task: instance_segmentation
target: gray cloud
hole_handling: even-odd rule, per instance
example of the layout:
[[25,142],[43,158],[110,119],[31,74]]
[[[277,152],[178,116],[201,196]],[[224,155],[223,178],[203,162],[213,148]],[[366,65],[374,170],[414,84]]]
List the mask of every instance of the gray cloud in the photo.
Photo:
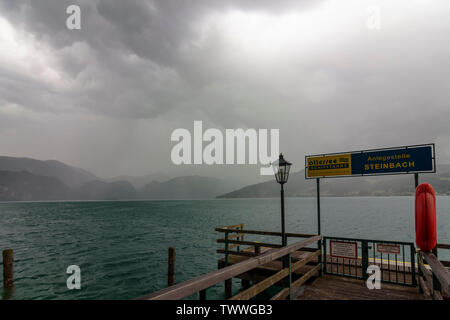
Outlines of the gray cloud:
[[[205,169],[213,175],[217,168],[174,168],[170,164],[170,132],[177,127],[192,128],[192,120],[203,120],[206,126],[222,128],[280,128],[281,146],[301,168],[304,154],[340,151],[436,141],[439,162],[450,162],[449,93],[450,78],[449,5],[444,1],[433,1],[434,6],[408,1],[349,1],[345,2],[321,1],[184,1],[46,0],[36,1],[2,0],[0,4],[0,17],[8,22],[13,31],[13,40],[4,30],[0,45],[11,50],[10,54],[0,53],[0,141],[6,153],[44,158],[52,157],[91,169],[100,175],[141,174],[172,169],[200,173]],[[82,7],[82,31],[70,31],[65,28],[66,6],[77,3]],[[367,6],[378,5],[381,9],[381,31],[367,30]],[[245,176],[240,171],[237,175],[257,179],[258,168],[252,167]],[[220,168],[218,176],[234,168]]]

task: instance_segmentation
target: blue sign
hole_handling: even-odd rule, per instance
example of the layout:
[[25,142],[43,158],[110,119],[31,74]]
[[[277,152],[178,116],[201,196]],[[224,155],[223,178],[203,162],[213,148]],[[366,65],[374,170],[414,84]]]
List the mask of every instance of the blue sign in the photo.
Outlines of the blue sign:
[[305,173],[307,178],[313,178],[339,176],[370,175],[411,173],[426,172],[435,172],[435,167],[434,144],[424,145],[361,151],[311,156],[305,158],[306,169]]
[[351,157],[352,175],[365,174],[405,173],[422,172],[430,172],[434,171],[433,150],[432,146],[425,146],[421,147],[413,147],[397,149],[377,151],[369,151],[358,153],[352,153]]

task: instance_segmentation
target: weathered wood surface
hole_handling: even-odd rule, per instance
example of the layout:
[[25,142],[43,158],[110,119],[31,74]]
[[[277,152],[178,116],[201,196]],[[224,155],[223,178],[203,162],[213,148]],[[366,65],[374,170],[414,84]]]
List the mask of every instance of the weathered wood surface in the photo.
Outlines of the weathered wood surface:
[[13,263],[14,265],[13,250],[11,249],[6,249],[5,251],[4,249],[2,253],[3,257],[3,276],[4,288],[11,288],[14,286],[13,273]]
[[423,278],[424,277],[419,277],[419,285],[421,289],[423,292],[425,300],[431,300],[432,298],[431,290],[430,289],[427,285]]
[[189,296],[193,294],[248,271],[276,260],[286,255],[318,241],[323,236],[317,235],[279,249],[272,249],[265,253],[258,256],[249,258],[244,261],[229,266],[176,285],[142,297],[138,300],[178,300]]
[[259,254],[254,252],[248,251],[238,251],[240,252],[234,251],[232,252],[224,250],[225,249],[218,249],[217,248],[216,253],[223,254],[225,254],[227,251],[230,256],[237,256],[250,257],[254,257],[259,255]]
[[[231,300],[247,300],[255,296],[266,289],[272,286],[284,278],[289,275],[289,268],[285,268],[271,276],[258,283],[246,290],[232,297]],[[291,271],[294,272],[304,266],[310,261],[318,257],[321,251],[318,251],[314,253],[309,253],[305,258],[291,265]]]
[[219,228],[224,229],[239,229],[237,228],[243,229],[244,225],[245,224],[235,224],[237,225],[232,225],[219,227]]
[[[229,229],[224,228],[217,228],[214,230],[218,232],[231,233],[235,233],[252,234],[270,236],[277,236],[281,237],[282,234],[279,232],[260,231],[252,230]],[[286,237],[301,238],[308,238],[313,236],[317,236],[314,234],[307,234],[289,233],[285,233]]]
[[[241,241],[245,240],[244,239],[244,234],[242,233],[235,233],[229,234],[229,232],[227,232],[227,238],[228,240],[233,239],[238,239]],[[244,224],[238,224],[236,225],[224,226],[220,228],[222,229],[231,230],[241,230],[244,228]],[[234,248],[239,247],[239,244],[230,244],[232,245],[228,245],[228,249],[230,250]],[[224,238],[217,240],[223,240],[223,242],[225,242],[225,238]]]
[[[282,269],[282,261],[272,261],[255,269],[274,272],[278,271]],[[313,251],[308,250],[306,251],[303,250],[309,248],[302,248],[301,250],[293,252],[291,255],[293,261],[295,262],[305,258],[309,253],[317,251],[317,248]],[[239,263],[248,259],[248,256],[230,255],[228,259],[228,264],[230,265],[234,264]],[[224,258],[220,258],[218,262],[218,267],[221,268],[225,267],[225,262]],[[260,249],[262,254],[273,249],[263,247]],[[252,252],[251,250],[250,248],[250,252]]]
[[439,249],[450,249],[450,244],[438,244],[435,246]]
[[174,276],[175,262],[176,252],[174,247],[170,247],[168,251],[168,286],[172,286],[174,283]]
[[443,290],[448,293],[450,293],[450,271],[445,268],[442,264],[436,257],[435,255],[428,253],[421,252],[422,255],[427,264],[429,265],[433,273],[439,281]]
[[[319,264],[307,272],[300,278],[295,281],[291,284],[291,288],[293,292],[299,287],[309,280],[312,276],[317,275],[318,275],[321,265]],[[289,288],[284,288],[274,296],[270,299],[273,300],[279,300],[286,299],[289,295]]]
[[318,278],[309,286],[305,290],[298,298],[300,300],[424,300],[424,295],[419,293],[417,288],[410,288],[402,286],[381,284],[381,289],[377,289],[369,290],[366,285],[365,281],[346,278],[337,276],[323,275],[322,277]]
[[[228,240],[228,243],[233,244],[237,244],[245,246],[267,247],[270,248],[280,248],[283,246],[280,244],[275,244],[265,243],[253,241],[246,241],[232,240]],[[224,243],[226,242],[224,238],[222,238],[217,240],[217,243]]]

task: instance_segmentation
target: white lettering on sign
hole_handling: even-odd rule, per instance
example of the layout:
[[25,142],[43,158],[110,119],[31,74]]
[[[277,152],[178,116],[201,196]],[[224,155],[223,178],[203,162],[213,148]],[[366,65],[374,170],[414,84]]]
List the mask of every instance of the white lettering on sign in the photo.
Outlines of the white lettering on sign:
[[351,259],[356,259],[358,258],[357,253],[357,242],[353,242],[341,241],[330,240],[330,255],[333,257],[337,257]]
[[377,247],[377,252],[381,253],[396,254],[400,254],[400,245],[384,244],[379,244],[378,242]]

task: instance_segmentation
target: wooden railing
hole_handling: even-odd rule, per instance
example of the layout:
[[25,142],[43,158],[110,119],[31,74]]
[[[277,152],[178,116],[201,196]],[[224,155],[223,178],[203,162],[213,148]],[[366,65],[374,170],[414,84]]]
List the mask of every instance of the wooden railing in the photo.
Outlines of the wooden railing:
[[[217,253],[225,254],[225,261],[228,265],[228,256],[233,255],[250,257],[260,255],[262,247],[271,248],[281,248],[282,244],[265,243],[254,241],[243,241],[243,235],[246,234],[252,235],[271,236],[280,237],[280,240],[282,234],[278,232],[261,231],[251,230],[245,230],[242,228],[238,229],[236,226],[244,226],[242,225],[229,226],[225,227],[216,228],[215,231],[225,233],[225,237],[217,240],[218,243],[224,243],[225,247],[217,250]],[[306,234],[290,233],[286,233],[286,238],[308,238],[314,236],[314,234]],[[251,251],[247,250],[242,250],[232,251],[232,249],[236,247],[240,248],[242,246],[247,246],[255,248]],[[232,240],[237,238],[239,234],[242,240]]]
[[[237,247],[237,251],[240,251],[239,242],[243,242],[244,240],[244,233],[240,232],[239,232],[229,235],[228,236],[228,240],[237,239],[232,242],[229,241],[229,243],[233,243],[227,247],[230,250]],[[244,226],[244,224],[238,224],[236,225],[224,226],[220,228],[227,230],[243,230]],[[225,244],[225,238],[221,239],[218,240],[224,240],[223,244],[224,242]],[[226,248],[222,249],[225,250]]]
[[[450,244],[441,244],[443,243],[439,244],[439,242],[436,246],[437,249],[446,249],[450,250]],[[450,268],[450,261],[446,261],[440,260],[443,265],[448,268],[449,266]]]
[[[444,265],[433,253],[427,253],[419,250],[417,255],[419,268],[419,286],[424,295],[435,300],[441,300],[450,297],[450,272]],[[437,248],[450,249],[450,245],[438,245]]]
[[[225,247],[217,250],[217,253],[224,254],[224,260],[219,262],[219,268],[228,266],[230,262],[230,256],[253,257],[261,255],[265,250],[283,247],[279,244],[255,241],[250,241],[232,240],[236,238],[235,234],[242,234],[265,236],[279,237],[281,243],[281,233],[275,232],[238,229],[234,226],[215,228],[216,232],[224,233],[225,237],[217,240],[218,243],[224,243]],[[312,248],[305,247],[301,250],[314,253],[299,261],[297,258],[285,257],[283,260],[283,269],[272,276],[261,281],[256,285],[237,296],[231,299],[246,299],[259,293],[276,283],[285,277],[289,264],[291,267],[291,273],[296,271],[303,266],[307,264],[314,265],[314,269],[309,271],[301,278],[292,283],[292,274],[289,279],[289,284],[291,289],[301,285],[317,272],[320,277],[322,272],[321,261],[322,256],[321,251],[320,241],[318,241],[318,248]],[[309,238],[316,235],[313,234],[286,233],[286,238]],[[232,284],[231,279],[225,281],[225,297],[229,299],[232,295]],[[292,292],[286,288],[273,298],[280,299],[284,299]],[[243,279],[243,286],[248,287],[250,282]],[[243,260],[234,258],[231,262],[235,263]],[[231,250],[238,245],[238,251]]]
[[[241,262],[228,266],[205,275],[200,276],[194,279],[166,288],[154,293],[139,298],[139,300],[176,300],[185,298],[209,288],[222,282],[269,263],[287,256],[289,259],[289,266],[233,297],[231,299],[249,299],[287,276],[292,280],[292,272],[298,269],[319,255],[321,251],[317,250],[301,260],[292,264],[290,258],[291,254],[312,244],[316,243],[322,239],[322,235],[316,235],[306,239],[284,247],[276,249],[272,249],[267,252],[255,257],[251,257]],[[290,287],[283,290],[277,294],[275,298],[283,298],[287,297],[291,294],[294,287],[302,284],[321,268],[320,262],[315,268],[311,270],[293,283],[290,280]],[[240,230],[243,234],[247,231]],[[232,232],[225,228],[226,232]]]

